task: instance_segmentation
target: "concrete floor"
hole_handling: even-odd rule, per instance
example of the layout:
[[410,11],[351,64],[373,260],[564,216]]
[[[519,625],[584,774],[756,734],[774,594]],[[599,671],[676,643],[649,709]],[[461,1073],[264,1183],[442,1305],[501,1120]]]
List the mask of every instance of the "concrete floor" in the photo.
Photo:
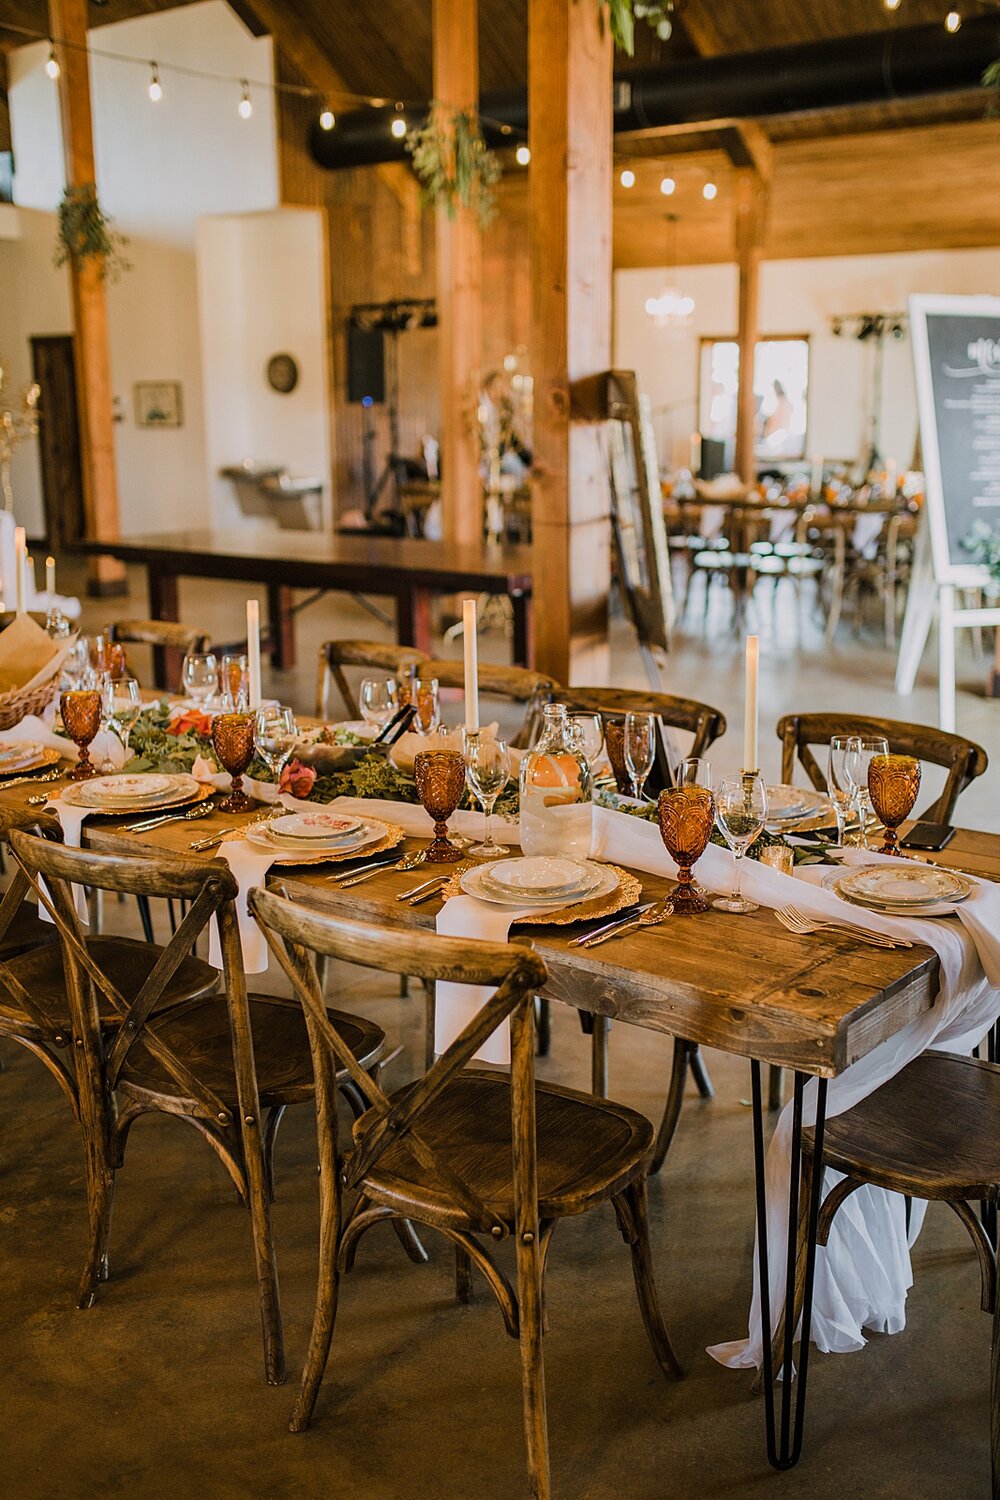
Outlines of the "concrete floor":
[[[429,1266],[411,1267],[388,1230],[371,1233],[345,1286],[333,1356],[312,1431],[296,1438],[285,1431],[294,1387],[268,1388],[263,1381],[247,1223],[220,1166],[193,1132],[167,1120],[139,1122],[118,1184],[110,1282],[87,1313],[72,1305],[86,1233],[79,1141],[61,1096],[27,1052],[0,1043],[4,1131],[0,1151],[0,1493],[22,1500],[128,1496],[128,1500],[309,1500],[334,1494],[350,1500],[457,1500],[525,1494],[517,1352],[485,1290],[470,1308],[452,1303],[450,1253],[433,1241]],[[547,1380],[555,1494],[581,1500],[783,1496],[825,1500],[931,1500],[988,1495],[988,1319],[978,1311],[978,1272],[963,1229],[945,1209],[932,1211],[917,1249],[907,1331],[893,1338],[874,1337],[861,1355],[812,1360],[805,1457],[791,1474],[774,1474],[764,1458],[761,1403],[750,1394],[748,1378],[713,1364],[704,1346],[744,1330],[751,1275],[753,1193],[747,1065],[712,1054],[713,1101],[689,1098],[667,1167],[651,1187],[654,1246],[664,1312],[689,1376],[679,1385],[666,1384],[652,1360],[634,1301],[628,1259],[609,1210],[560,1227],[550,1260]],[[793,622],[779,613],[779,639],[763,624],[762,726],[788,708],[844,707],[933,721],[933,680],[927,677],[904,705],[891,692],[891,660],[872,635],[856,642],[847,631],[825,656],[810,625],[806,650],[793,646]],[[309,1332],[316,1261],[315,1151],[311,1110],[300,1107],[281,1126],[275,1220],[291,1381],[297,1376]],[[738,727],[740,652],[719,613],[708,636],[690,635],[671,658],[664,686],[717,702]],[[371,1015],[404,1050],[388,1074],[391,1085],[408,1077],[422,1044],[422,1006],[377,977],[348,969],[334,977],[337,1003]],[[655,1117],[662,1105],[670,1041],[620,1026],[612,1035],[612,1093]],[[302,670],[273,686],[303,709],[311,707],[314,645],[326,635],[386,635],[353,604],[323,602],[302,618]],[[183,614],[223,638],[238,634],[243,588],[191,585],[182,593]],[[540,1075],[586,1088],[589,1056],[574,1014],[556,1006],[552,1056]],[[1000,758],[1000,708],[963,691],[958,723]],[[963,822],[1000,829],[994,771],[961,804]],[[643,680],[625,628],[615,629],[615,681]],[[87,604],[88,622],[146,610],[141,590],[122,609]],[[730,732],[715,754],[719,767],[735,764],[740,736]],[[115,908],[107,925],[131,931],[131,911]],[[962,679],[973,689],[983,666],[965,661]],[[485,650],[502,658],[504,642],[488,640]]]

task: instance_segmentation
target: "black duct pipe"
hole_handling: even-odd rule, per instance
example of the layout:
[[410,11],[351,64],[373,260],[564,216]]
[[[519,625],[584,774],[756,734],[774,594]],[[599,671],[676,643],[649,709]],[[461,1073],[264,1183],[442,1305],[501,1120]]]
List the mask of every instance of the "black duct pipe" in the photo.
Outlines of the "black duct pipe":
[[[941,23],[751,52],[684,61],[665,67],[639,71],[615,81],[614,131],[618,133],[727,118],[748,118],[833,109],[965,90],[979,86],[983,70],[1000,55],[1000,16],[983,16],[967,19],[955,35],[947,33]],[[390,126],[398,111],[392,106],[340,115],[333,130],[324,132],[315,121],[308,142],[315,162],[330,170],[406,159],[404,142],[391,134]],[[529,122],[526,90],[507,90],[483,94],[480,104],[484,133],[492,146],[525,139]],[[426,106],[405,111],[407,122],[413,124],[426,114]]]

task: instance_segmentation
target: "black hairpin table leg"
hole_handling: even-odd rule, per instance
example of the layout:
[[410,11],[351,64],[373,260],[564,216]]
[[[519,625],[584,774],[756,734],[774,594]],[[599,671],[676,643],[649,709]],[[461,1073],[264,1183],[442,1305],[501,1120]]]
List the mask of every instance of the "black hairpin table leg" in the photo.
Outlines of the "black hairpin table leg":
[[780,1398],[780,1434],[776,1422],[766,1201],[764,1122],[760,1062],[751,1061],[757,1224],[758,1268],[761,1313],[767,1453],[770,1464],[780,1471],[796,1465],[802,1447],[816,1252],[817,1227],[823,1174],[821,1170],[827,1087],[827,1079],[818,1079],[817,1107],[814,1131],[814,1160],[818,1169],[811,1173],[809,1202],[806,1206],[806,1238],[798,1379],[793,1379],[793,1347],[796,1331],[795,1306],[796,1290],[797,1230],[800,1213],[803,1091],[809,1075],[794,1073],[793,1111],[789,1186],[783,1345],[781,1360],[783,1375]]

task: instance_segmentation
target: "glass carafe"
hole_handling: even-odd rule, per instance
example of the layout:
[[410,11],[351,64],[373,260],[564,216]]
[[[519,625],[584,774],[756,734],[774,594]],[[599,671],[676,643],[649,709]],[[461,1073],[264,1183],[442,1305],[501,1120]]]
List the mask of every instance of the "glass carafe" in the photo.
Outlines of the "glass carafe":
[[523,757],[520,770],[520,832],[522,852],[526,855],[566,856],[583,859],[589,856],[592,833],[592,813],[591,770],[579,736],[568,719],[565,705],[547,705],[544,710],[544,727],[537,745]]

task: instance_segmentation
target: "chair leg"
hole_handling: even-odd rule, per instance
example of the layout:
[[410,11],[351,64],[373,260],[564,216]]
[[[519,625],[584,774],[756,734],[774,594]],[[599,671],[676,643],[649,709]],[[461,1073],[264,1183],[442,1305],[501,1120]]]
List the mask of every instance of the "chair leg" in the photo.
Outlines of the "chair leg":
[[263,1157],[267,1188],[268,1200],[272,1205],[275,1200],[274,1171],[273,1159],[275,1143],[278,1129],[285,1112],[285,1105],[271,1107],[268,1113],[263,1138]]
[[455,1254],[456,1301],[461,1304],[470,1304],[473,1299],[473,1271],[471,1259],[466,1251],[460,1246],[456,1244]]
[[646,1179],[640,1177],[613,1201],[623,1236],[629,1244],[636,1292],[643,1321],[653,1352],[662,1371],[669,1379],[682,1379],[684,1372],[673,1349],[658,1302],[649,1236]]
[[310,1424],[329,1355],[336,1317],[341,1273],[338,1267],[338,1253],[341,1234],[341,1199],[336,1154],[331,1144],[324,1142],[321,1147],[319,1261],[316,1303],[310,1341],[299,1390],[289,1423],[291,1432],[304,1431]]
[[768,1072],[768,1110],[773,1111],[781,1110],[783,1103],[783,1090],[784,1086],[783,1071],[779,1066],[770,1065]]
[[523,1408],[531,1500],[551,1500],[551,1490],[542,1341],[542,1305],[540,1248],[535,1236],[526,1244],[522,1236],[515,1235],[519,1321],[519,1346],[521,1359]]
[[109,1278],[109,1245],[115,1181],[114,1173],[103,1160],[87,1162],[87,1203],[90,1232],[90,1245],[78,1295],[77,1306],[82,1309],[90,1308],[95,1300],[99,1284]]
[[547,997],[536,997],[537,1013],[536,1029],[537,1033],[537,1055],[541,1057],[549,1056],[551,1048],[551,1023],[550,1002]]
[[993,1500],[1000,1500],[1000,1295],[995,1300],[992,1327],[990,1391],[991,1460],[992,1495]]
[[138,895],[136,899],[137,907],[145,941],[151,944],[155,942],[149,898],[144,895]]
[[610,1024],[609,1018],[594,1013],[591,1042],[592,1080],[592,1093],[599,1098],[608,1098],[608,1055]]
[[648,1173],[653,1176],[660,1171],[675,1134],[680,1116],[690,1056],[688,1043],[683,1038],[675,1038],[670,1082],[664,1109]]
[[433,1066],[435,1059],[436,999],[435,980],[424,980],[425,1000],[425,1072]]
[[688,1061],[691,1073],[697,1087],[700,1097],[707,1099],[714,1097],[714,1087],[711,1081],[700,1047],[696,1044],[690,1044]]

